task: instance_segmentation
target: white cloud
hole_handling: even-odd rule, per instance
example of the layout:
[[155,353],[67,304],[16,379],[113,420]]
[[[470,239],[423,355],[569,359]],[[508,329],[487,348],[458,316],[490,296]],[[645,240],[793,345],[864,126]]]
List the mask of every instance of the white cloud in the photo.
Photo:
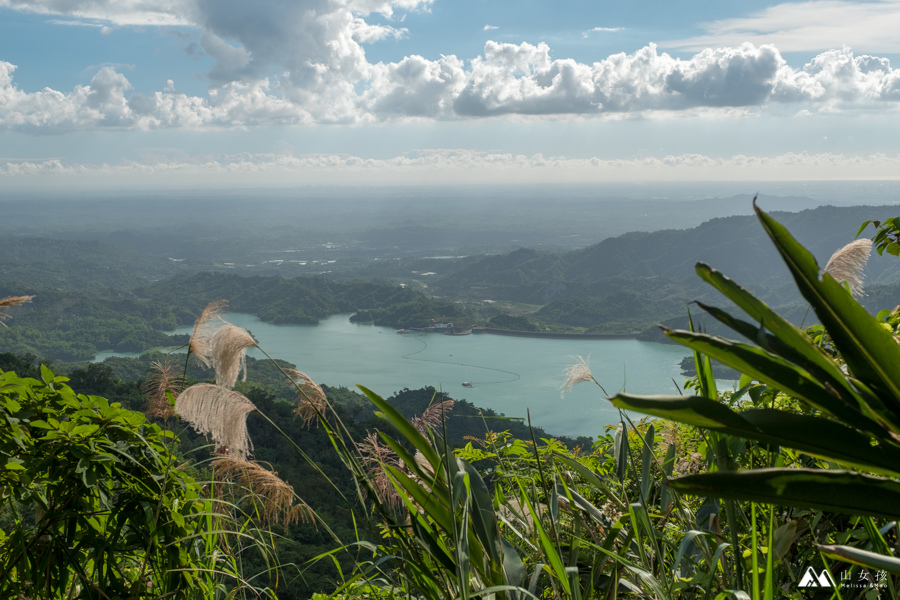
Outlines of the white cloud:
[[405,183],[551,182],[714,180],[838,180],[897,179],[900,172],[900,155],[877,154],[862,156],[823,153],[819,154],[787,153],[770,157],[736,155],[726,158],[716,158],[700,154],[669,155],[654,157],[606,160],[597,158],[576,159],[538,154],[528,155],[457,150],[422,150],[386,159],[375,159],[343,154],[318,154],[294,156],[290,151],[261,154],[245,153],[212,157],[170,156],[163,152],[144,163],[127,161],[117,165],[68,164],[59,158],[36,161],[0,159],[0,183],[6,186],[26,185],[30,187],[84,186],[175,187],[202,183],[208,187],[257,184],[262,181],[269,185]]
[[609,33],[622,31],[626,28],[622,27],[600,27],[598,26],[586,31],[582,33],[582,37],[587,38],[593,33]]
[[749,16],[715,21],[701,24],[706,34],[685,39],[659,42],[661,46],[696,51],[711,47],[735,46],[748,42],[758,45],[773,44],[783,52],[806,51],[820,51],[848,46],[864,52],[893,53],[900,52],[900,0],[877,0],[869,2],[855,2],[847,0],[812,0],[804,2],[787,2],[768,7]]
[[[623,116],[721,113],[872,111],[896,110],[900,99],[900,69],[893,69],[886,58],[854,54],[847,48],[820,53],[801,69],[788,66],[776,46],[744,43],[704,49],[685,59],[676,58],[649,45],[632,54],[615,54],[589,64],[552,56],[548,44],[486,42],[483,54],[468,60],[453,55],[431,60],[412,54],[395,63],[369,63],[363,44],[404,36],[407,29],[367,22],[366,16],[377,13],[392,19],[395,12],[427,8],[432,0],[273,0],[263,3],[227,0],[0,0],[0,6],[111,24],[180,24],[198,28],[201,50],[214,61],[206,75],[211,89],[205,96],[186,96],[172,84],[153,94],[134,93],[127,78],[110,66],[99,69],[88,84],[66,91],[49,89],[27,94],[14,84],[12,63],[0,62],[0,129],[50,133],[101,128],[132,129],[234,127],[315,123],[365,123],[401,119],[459,119],[509,115],[566,115],[618,118]],[[847,6],[842,0],[817,0],[790,5],[779,5],[764,13],[771,27],[800,11]],[[885,0],[865,5],[886,9],[900,5],[900,0]],[[738,25],[719,22],[714,31],[730,32]],[[594,27],[591,32],[615,31],[621,28]]]
[[491,24],[487,24],[483,26],[483,31],[488,31],[495,30],[499,29],[499,26],[489,25]]

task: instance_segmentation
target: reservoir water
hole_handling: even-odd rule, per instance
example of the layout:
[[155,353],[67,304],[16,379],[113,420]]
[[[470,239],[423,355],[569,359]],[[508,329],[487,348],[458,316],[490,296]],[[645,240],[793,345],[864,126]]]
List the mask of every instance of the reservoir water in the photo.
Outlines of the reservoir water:
[[[353,388],[357,382],[386,397],[401,389],[433,386],[456,397],[513,417],[525,417],[529,408],[533,423],[556,435],[601,435],[605,425],[618,421],[618,414],[594,383],[578,384],[562,399],[559,390],[565,379],[564,369],[580,356],[588,359],[593,375],[611,395],[622,390],[642,394],[677,394],[674,380],[680,387],[686,378],[680,374],[679,362],[691,352],[682,347],[629,340],[587,340],[527,338],[480,334],[453,337],[439,334],[398,334],[389,328],[349,322],[348,315],[336,315],[323,320],[316,326],[274,325],[247,314],[229,313],[225,319],[250,331],[270,356],[291,362],[319,383]],[[249,350],[250,357],[265,358],[255,349]],[[177,333],[191,333],[191,327],[183,327]],[[470,382],[475,388],[462,387],[462,382]],[[104,352],[98,359],[112,354]]]

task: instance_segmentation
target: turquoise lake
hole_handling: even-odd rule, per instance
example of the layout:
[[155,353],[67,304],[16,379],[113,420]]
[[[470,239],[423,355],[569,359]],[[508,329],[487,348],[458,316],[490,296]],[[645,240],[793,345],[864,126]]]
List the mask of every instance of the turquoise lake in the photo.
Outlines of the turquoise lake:
[[[250,331],[269,355],[291,362],[321,384],[351,387],[358,383],[386,396],[404,388],[436,387],[456,398],[515,417],[525,417],[528,408],[533,422],[555,435],[599,435],[607,424],[618,421],[618,414],[594,383],[581,383],[561,399],[559,390],[565,379],[564,369],[580,356],[588,358],[593,375],[610,394],[623,390],[641,394],[677,394],[673,379],[680,387],[685,381],[678,364],[689,352],[681,347],[630,340],[584,340],[523,338],[481,334],[451,337],[440,334],[398,334],[389,328],[349,322],[348,315],[336,315],[323,320],[318,326],[274,325],[247,314],[232,313],[225,316],[227,320]],[[249,356],[264,358],[256,349],[250,349]],[[180,328],[177,333],[190,333],[191,327]],[[475,388],[462,387],[461,382],[471,382]],[[101,353],[100,359],[112,353]]]

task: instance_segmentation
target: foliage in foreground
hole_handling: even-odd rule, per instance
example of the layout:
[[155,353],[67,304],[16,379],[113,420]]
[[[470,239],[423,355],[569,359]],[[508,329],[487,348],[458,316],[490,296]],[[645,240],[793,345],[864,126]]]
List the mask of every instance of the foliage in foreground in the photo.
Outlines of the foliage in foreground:
[[41,380],[17,377],[12,371],[0,374],[0,570],[0,598],[215,598],[237,573],[227,553],[216,551],[230,525],[212,511],[212,503],[203,497],[200,483],[181,469],[172,451],[174,435],[147,421],[142,414],[126,410],[99,397],[78,395],[46,367],[41,368]]

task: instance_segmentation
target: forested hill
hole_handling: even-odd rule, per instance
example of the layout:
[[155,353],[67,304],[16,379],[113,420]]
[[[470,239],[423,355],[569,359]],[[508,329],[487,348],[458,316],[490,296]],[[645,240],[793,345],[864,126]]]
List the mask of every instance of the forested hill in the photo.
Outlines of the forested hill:
[[130,291],[108,289],[101,291],[64,290],[23,284],[0,278],[0,296],[34,295],[32,301],[14,309],[5,327],[0,327],[0,351],[32,354],[53,359],[72,361],[92,359],[99,351],[142,352],[155,347],[176,346],[187,342],[186,336],[169,336],[162,332],[193,323],[207,303],[220,299],[229,300],[231,310],[255,314],[264,320],[276,323],[314,324],[328,315],[361,311],[357,320],[369,320],[381,325],[397,327],[424,326],[433,320],[459,322],[464,313],[456,303],[431,299],[419,292],[396,285],[359,282],[335,282],[319,277],[288,279],[277,276],[242,277],[234,274],[199,273],[181,275]]
[[0,279],[5,284],[54,289],[99,291],[109,289],[126,290],[188,270],[196,270],[203,267],[190,261],[177,261],[127,250],[95,241],[80,241],[52,239],[37,237],[20,237],[2,236],[0,240]]
[[[594,284],[614,279],[664,278],[676,281],[693,281],[695,262],[704,261],[746,285],[778,286],[787,282],[786,269],[754,216],[734,216],[710,220],[690,229],[630,233],[605,240],[583,249],[559,254],[540,253],[531,249],[522,249],[504,255],[488,256],[448,273],[431,286],[448,295],[470,294],[481,297],[544,304],[560,298],[595,295]],[[835,207],[827,206],[795,213],[772,213],[824,264],[833,252],[853,239],[863,221],[895,215],[897,208],[893,206],[871,207]],[[900,279],[900,260],[874,255],[867,268],[868,282],[873,283],[889,283]]]
[[374,320],[376,324],[399,327],[427,325],[431,320],[450,321],[463,316],[462,310],[452,302],[431,299],[417,291],[396,285],[365,282],[332,281],[322,277],[302,277],[289,279],[278,276],[264,276],[243,277],[238,275],[219,273],[199,273],[181,275],[134,291],[137,296],[174,307],[180,324],[191,324],[203,308],[211,301],[222,298],[229,301],[230,310],[255,314],[263,320],[279,324],[317,324],[318,320],[333,314],[366,311],[367,320]]

